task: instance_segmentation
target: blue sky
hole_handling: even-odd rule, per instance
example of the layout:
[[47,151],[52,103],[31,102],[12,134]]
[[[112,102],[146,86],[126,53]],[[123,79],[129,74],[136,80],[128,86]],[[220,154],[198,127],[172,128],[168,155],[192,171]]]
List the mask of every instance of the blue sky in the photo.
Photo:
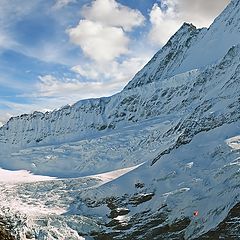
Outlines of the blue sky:
[[121,90],[137,71],[141,69],[156,51],[160,49],[168,39],[181,25],[184,21],[191,22],[199,27],[208,26],[227,4],[230,0],[212,0],[211,2],[204,0],[194,1],[188,0],[73,0],[0,0],[0,124],[7,121],[10,116],[25,113],[29,113],[35,110],[42,111],[52,110],[67,104],[71,104],[81,99],[111,95]]

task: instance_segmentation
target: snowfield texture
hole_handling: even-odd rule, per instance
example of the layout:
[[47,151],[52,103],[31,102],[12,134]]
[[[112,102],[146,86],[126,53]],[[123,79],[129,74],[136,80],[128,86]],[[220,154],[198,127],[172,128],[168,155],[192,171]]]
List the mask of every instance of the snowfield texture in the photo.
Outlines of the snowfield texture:
[[[239,180],[240,176],[240,26],[240,0],[233,0],[208,29],[197,29],[191,24],[184,23],[182,27],[139,73],[132,79],[122,92],[107,98],[85,100],[45,114],[37,112],[12,118],[0,129],[0,175],[1,200],[0,213],[17,239],[88,239],[114,236],[114,239],[160,239],[194,239],[214,228],[225,219],[231,209],[240,202]],[[193,216],[194,211],[199,211],[198,217]]]

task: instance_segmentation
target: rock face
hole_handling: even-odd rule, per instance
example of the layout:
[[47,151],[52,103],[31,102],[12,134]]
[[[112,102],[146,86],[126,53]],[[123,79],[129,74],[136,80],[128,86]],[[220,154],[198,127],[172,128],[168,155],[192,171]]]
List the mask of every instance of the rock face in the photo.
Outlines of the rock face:
[[199,238],[199,240],[210,239],[239,239],[240,223],[240,218],[239,220],[240,212],[240,204],[238,204],[232,208],[228,215],[224,220],[224,221],[219,224],[216,228],[206,233]]
[[[0,147],[2,152],[11,153],[2,160],[6,166],[26,169],[40,173],[48,174],[52,171],[62,171],[74,173],[95,173],[144,163],[138,168],[114,181],[97,188],[93,188],[77,194],[71,193],[73,200],[71,209],[87,209],[93,212],[104,206],[111,212],[107,218],[101,211],[100,216],[104,220],[102,231],[88,233],[98,239],[144,239],[192,239],[202,236],[215,236],[211,230],[218,226],[224,231],[218,236],[228,236],[233,225],[229,224],[219,225],[227,216],[231,209],[237,209],[240,201],[239,188],[240,110],[240,0],[233,0],[208,29],[196,29],[193,25],[185,23],[160,51],[152,59],[129,83],[123,91],[111,97],[81,101],[71,106],[66,106],[59,110],[43,114],[38,112],[13,118],[0,129]],[[201,214],[195,219],[192,214],[197,209]],[[235,221],[234,228],[239,229],[239,222]],[[79,203],[80,197],[86,208]],[[236,218],[230,214],[231,221]],[[36,155],[41,156],[37,160]]]
[[15,238],[11,235],[9,231],[6,230],[6,224],[0,217],[0,239],[3,240],[15,240]]
[[189,49],[194,46],[199,39],[206,33],[207,29],[197,29],[193,24],[184,23],[178,31],[167,43],[151,60],[141,71],[136,74],[136,75],[129,83],[124,89],[130,89],[135,87],[142,86],[149,83],[154,82],[168,78],[174,75],[174,71],[179,68],[187,56]]

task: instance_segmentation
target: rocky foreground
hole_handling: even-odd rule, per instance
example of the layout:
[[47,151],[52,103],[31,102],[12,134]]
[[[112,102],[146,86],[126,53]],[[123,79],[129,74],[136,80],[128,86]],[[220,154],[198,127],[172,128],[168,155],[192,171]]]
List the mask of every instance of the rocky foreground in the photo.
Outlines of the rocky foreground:
[[0,239],[3,240],[15,240],[15,239],[9,232],[6,228],[6,226],[5,228],[6,224],[0,217]]
[[218,225],[218,227],[210,231],[202,236],[197,240],[211,239],[215,240],[220,239],[224,239],[235,240],[239,239],[240,225],[240,203],[239,203],[230,211],[227,217],[223,222]]

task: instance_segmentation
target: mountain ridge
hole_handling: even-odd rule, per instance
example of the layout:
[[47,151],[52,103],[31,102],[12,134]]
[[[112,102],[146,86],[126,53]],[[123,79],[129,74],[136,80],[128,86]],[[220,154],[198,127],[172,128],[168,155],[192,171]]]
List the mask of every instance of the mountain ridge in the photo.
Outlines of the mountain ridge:
[[[10,143],[14,147],[19,147],[43,145],[51,143],[63,143],[69,141],[79,140],[96,132],[117,127],[122,120],[126,124],[140,120],[134,118],[136,110],[133,105],[128,113],[128,119],[122,115],[126,114],[123,108],[121,112],[115,107],[118,106],[118,101],[131,101],[130,105],[136,104],[141,100],[133,94],[127,99],[123,99],[126,92],[138,86],[142,86],[152,82],[162,81],[180,74],[188,73],[197,69],[201,71],[207,66],[215,63],[220,60],[233,45],[240,42],[239,6],[239,1],[232,1],[219,17],[216,19],[209,29],[197,29],[191,24],[184,23],[174,36],[168,42],[132,80],[127,85],[122,92],[106,98],[92,99],[83,100],[71,106],[65,106],[58,110],[44,114],[37,112],[28,115],[24,114],[10,119],[5,125],[0,128],[0,143],[3,149],[6,142]],[[226,30],[222,31],[218,25],[223,22]],[[235,20],[231,20],[233,15]],[[214,49],[212,46],[214,41]],[[221,50],[218,50],[220,45]],[[218,42],[216,45],[216,38]],[[19,133],[22,135],[20,138]],[[34,139],[31,138],[35,135]]]
[[[47,211],[36,216],[16,214],[21,220],[17,229],[23,235],[26,228],[38,239],[45,237],[60,236],[59,229],[67,235],[74,231],[74,239],[91,236],[97,239],[193,239],[205,237],[227,217],[231,209],[238,209],[240,198],[239,173],[240,133],[240,0],[233,0],[208,29],[197,30],[193,25],[185,23],[180,29],[140,72],[129,83],[122,92],[106,98],[84,100],[50,113],[45,114],[37,112],[31,115],[23,115],[12,119],[0,129],[1,165],[10,169],[26,169],[33,173],[64,178],[42,183],[20,184],[13,188],[8,186],[6,206],[17,206],[8,199],[16,195],[19,201],[30,206],[35,200],[34,207],[43,206]],[[132,167],[129,172],[105,182],[95,175],[103,172]],[[230,219],[235,221],[233,231],[230,224],[220,235],[232,234],[237,240],[239,221],[230,215]],[[3,207],[3,212],[11,219],[16,216]],[[86,176],[90,174],[94,175],[83,178],[72,178]]]

